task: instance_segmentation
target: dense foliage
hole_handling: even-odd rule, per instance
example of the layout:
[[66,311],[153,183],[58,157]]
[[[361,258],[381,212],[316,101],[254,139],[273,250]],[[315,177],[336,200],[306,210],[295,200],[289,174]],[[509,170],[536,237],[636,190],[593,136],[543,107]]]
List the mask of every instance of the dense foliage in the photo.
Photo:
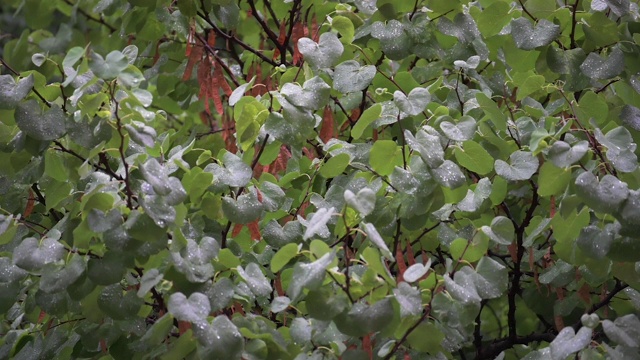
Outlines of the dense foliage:
[[566,359],[638,359],[640,351],[640,177],[636,144],[640,136],[640,17],[637,4],[626,0],[476,0],[338,0],[4,0],[0,6],[0,343],[0,358],[229,359]]

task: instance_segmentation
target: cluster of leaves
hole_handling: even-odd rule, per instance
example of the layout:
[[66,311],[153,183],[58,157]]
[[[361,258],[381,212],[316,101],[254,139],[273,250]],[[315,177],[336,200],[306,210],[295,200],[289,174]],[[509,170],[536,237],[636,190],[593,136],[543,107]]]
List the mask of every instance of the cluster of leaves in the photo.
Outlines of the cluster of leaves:
[[0,9],[0,136],[0,358],[233,359],[438,359],[453,358],[564,359],[575,354],[585,359],[637,359],[640,350],[640,204],[640,176],[636,144],[640,137],[640,19],[638,5],[627,0],[413,1],[377,0],[316,1],[226,0],[6,0]]

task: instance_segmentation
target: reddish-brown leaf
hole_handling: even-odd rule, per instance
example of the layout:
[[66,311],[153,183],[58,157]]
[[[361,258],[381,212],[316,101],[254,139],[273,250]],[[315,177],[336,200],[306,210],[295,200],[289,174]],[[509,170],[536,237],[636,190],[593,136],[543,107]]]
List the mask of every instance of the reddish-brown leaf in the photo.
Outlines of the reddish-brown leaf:
[[218,114],[223,114],[224,110],[222,100],[220,93],[220,89],[224,78],[224,76],[221,70],[221,65],[217,64],[214,69],[214,72],[212,77],[211,86],[211,92],[212,98]]
[[[280,25],[279,34],[277,41],[281,46],[285,43],[287,34],[286,22],[287,21],[283,20]],[[280,57],[280,52],[278,48],[276,48],[273,55],[273,59],[276,59]]]
[[185,68],[185,72],[184,72],[182,80],[187,82],[191,78],[192,74],[193,68],[202,58],[203,51],[201,46],[194,46],[189,52],[187,64]]
[[198,79],[200,85],[199,98],[204,102],[205,110],[210,115],[210,109],[209,100],[211,96],[211,87],[210,89],[211,74],[210,61],[203,61],[199,64],[197,73]]
[[335,130],[335,123],[334,119],[333,114],[329,106],[326,106],[323,112],[323,117],[321,130],[319,136],[322,141],[326,143],[331,139],[336,137]]
[[317,20],[315,14],[313,15],[311,22],[311,29],[312,39],[316,42],[318,42],[319,38],[319,28]]
[[232,237],[236,237],[241,231],[244,225],[242,224],[237,223],[235,224],[234,224],[231,235]]
[[190,328],[191,330],[191,324],[190,322],[182,321],[178,321],[179,334],[181,335],[188,331]]
[[408,238],[407,243],[407,264],[410,266],[415,264],[416,262],[414,255],[414,253],[412,247],[411,242]]
[[207,39],[207,42],[210,47],[214,48],[216,43],[216,35],[214,31],[209,31]]
[[284,296],[285,293],[284,292],[279,274],[278,274],[275,279],[274,282],[274,287],[278,296]]
[[301,64],[302,60],[302,56],[298,48],[298,40],[305,36],[305,32],[306,26],[302,22],[298,22],[294,24],[292,31],[292,40],[294,47],[293,60],[293,64],[297,66]]
[[404,260],[404,255],[399,245],[398,246],[396,250],[396,261],[398,268],[399,272],[397,278],[397,283],[404,282],[403,275],[407,268],[406,264]]
[[32,190],[30,188],[29,190],[29,194],[24,212],[23,213],[23,218],[27,218],[33,211],[35,204],[35,196]]
[[362,347],[364,351],[368,354],[369,359],[373,359],[373,351],[372,344],[370,336],[370,334],[366,334],[362,339]]
[[588,307],[591,305],[591,296],[590,291],[591,289],[588,284],[584,283],[582,286],[578,291],[578,295]]
[[255,221],[248,224],[247,225],[248,228],[251,236],[251,239],[255,241],[260,241],[261,237],[261,234],[259,228],[259,222],[260,221],[256,220]]

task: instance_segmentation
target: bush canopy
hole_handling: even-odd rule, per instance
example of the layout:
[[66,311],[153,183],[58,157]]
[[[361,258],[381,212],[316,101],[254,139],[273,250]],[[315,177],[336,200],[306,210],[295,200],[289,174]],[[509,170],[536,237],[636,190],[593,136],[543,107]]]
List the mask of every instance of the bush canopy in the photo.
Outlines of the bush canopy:
[[638,3],[627,0],[401,0],[2,0],[0,16],[0,358],[31,359],[506,359],[640,359],[640,176],[637,143],[640,138],[640,19]]

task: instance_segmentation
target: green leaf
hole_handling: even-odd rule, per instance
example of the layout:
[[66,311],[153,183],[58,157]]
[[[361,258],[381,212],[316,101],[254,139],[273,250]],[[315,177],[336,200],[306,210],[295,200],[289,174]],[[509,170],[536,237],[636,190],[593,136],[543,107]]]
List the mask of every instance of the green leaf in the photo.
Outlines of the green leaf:
[[28,77],[20,79],[16,84],[14,77],[10,75],[0,75],[0,109],[13,109],[28,95],[34,85],[34,77],[31,73]]
[[364,131],[370,124],[379,119],[382,112],[382,108],[381,104],[375,104],[364,111],[351,131],[351,134],[354,139],[359,139],[362,135]]
[[481,145],[471,140],[462,143],[462,148],[458,147],[454,148],[454,155],[459,164],[469,170],[481,175],[485,175],[491,172],[493,168],[494,159]]
[[515,228],[511,220],[503,216],[496,216],[492,221],[490,226],[482,226],[481,231],[491,239],[494,243],[501,245],[508,245],[512,244],[515,238]]
[[369,162],[372,168],[379,174],[383,176],[389,175],[393,172],[394,162],[391,161],[400,149],[396,142],[392,140],[378,140],[372,145],[369,155]]
[[439,328],[434,323],[428,322],[421,322],[407,337],[407,343],[411,348],[431,354],[438,354],[442,349],[442,344],[445,340],[445,336]]
[[629,193],[628,185],[611,175],[606,175],[599,181],[591,172],[584,172],[577,177],[575,182],[577,195],[591,208],[596,211],[607,213],[611,213],[618,209],[626,199]]
[[505,2],[494,2],[481,11],[474,11],[474,8],[471,8],[471,14],[476,18],[478,29],[484,36],[486,38],[496,35],[508,24],[511,19],[510,13],[511,7]]
[[55,140],[65,135],[67,131],[65,123],[66,116],[62,109],[57,105],[52,105],[51,108],[43,112],[40,106],[36,101],[31,99],[18,105],[15,114],[15,120],[18,127],[24,132],[31,137],[38,140],[47,141]]
[[361,91],[367,88],[373,79],[376,73],[376,67],[372,65],[361,66],[356,60],[348,60],[336,66],[333,77],[333,88],[342,93],[348,93]]
[[624,69],[624,55],[620,49],[616,47],[607,58],[605,58],[598,54],[593,52],[589,54],[585,60],[580,66],[581,71],[591,79],[610,79],[620,74]]
[[540,168],[538,180],[539,185],[538,188],[538,194],[544,197],[558,195],[565,191],[572,178],[571,172],[567,169],[563,169],[555,166],[550,162],[545,162]]
[[331,27],[337,31],[341,35],[341,39],[343,39],[345,43],[351,43],[353,40],[355,32],[354,31],[354,25],[352,21],[348,18],[344,16],[337,16],[332,19],[331,23]]
[[420,114],[425,108],[429,102],[431,97],[427,88],[417,87],[410,91],[408,95],[406,95],[400,91],[394,91],[394,101],[400,110],[408,115],[413,116]]
[[348,166],[351,161],[351,156],[347,153],[341,153],[337,155],[330,158],[321,167],[319,172],[323,177],[328,178],[333,178],[338,176],[343,173]]
[[520,17],[511,21],[511,34],[516,45],[519,49],[526,50],[532,50],[536,48],[548,45],[559,36],[561,31],[560,26],[553,23],[545,19],[540,19],[534,28],[530,21],[524,17]]
[[364,217],[371,213],[375,208],[376,197],[376,193],[372,190],[368,188],[363,188],[356,194],[349,190],[345,190],[344,194],[344,198],[347,204],[358,211],[362,217]]
[[270,262],[270,267],[272,272],[275,273],[279,272],[291,259],[298,255],[298,245],[294,243],[289,243],[278,250],[273,257]]
[[529,180],[538,169],[539,161],[532,153],[518,150],[511,154],[509,159],[510,161],[510,165],[501,160],[496,160],[494,164],[495,170],[497,174],[510,181]]
[[479,92],[476,94],[476,98],[480,107],[491,120],[498,130],[506,131],[507,125],[507,116],[501,111],[496,103],[490,98],[482,92]]
[[581,230],[576,243],[577,245],[584,254],[595,259],[600,259],[607,255],[616,234],[613,224],[608,224],[602,229],[592,225],[586,227]]
[[288,287],[287,292],[292,301],[296,301],[302,293],[303,288],[306,288],[310,290],[315,290],[319,288],[324,280],[325,276],[325,270],[331,263],[335,257],[335,252],[331,252],[326,254],[317,260],[311,263],[304,263],[298,262],[294,267],[292,277]]
[[174,316],[177,320],[190,322],[197,324],[205,320],[211,310],[209,300],[206,295],[198,292],[192,293],[188,298],[181,292],[171,294],[167,304],[168,312]]
[[321,34],[318,43],[306,37],[300,38],[297,45],[300,52],[304,57],[305,61],[309,62],[315,69],[331,68],[340,58],[344,50],[343,45],[335,34],[331,32],[326,32]]

